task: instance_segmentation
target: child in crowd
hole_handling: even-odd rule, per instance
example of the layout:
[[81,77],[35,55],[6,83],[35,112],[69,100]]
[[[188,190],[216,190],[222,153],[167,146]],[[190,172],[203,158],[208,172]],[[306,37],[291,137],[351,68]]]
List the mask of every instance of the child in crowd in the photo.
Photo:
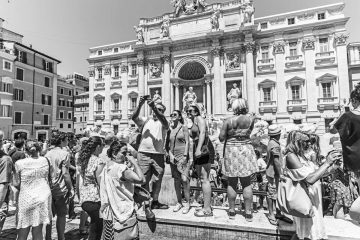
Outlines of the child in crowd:
[[[260,191],[266,191],[267,180],[266,175],[266,170],[267,164],[264,159],[265,158],[266,160],[266,152],[264,155],[260,155],[260,153],[259,151],[255,151],[255,152],[257,156],[257,162],[259,170],[257,180],[258,180],[259,190]],[[264,209],[263,200],[264,202],[264,197],[265,196],[261,195],[259,197],[258,203],[259,201],[259,210],[263,210]]]

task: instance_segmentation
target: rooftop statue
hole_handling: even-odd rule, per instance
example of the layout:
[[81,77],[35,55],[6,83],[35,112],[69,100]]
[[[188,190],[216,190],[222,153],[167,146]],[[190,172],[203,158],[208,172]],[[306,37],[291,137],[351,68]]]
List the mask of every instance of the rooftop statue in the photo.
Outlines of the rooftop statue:
[[249,0],[245,0],[242,5],[241,8],[241,9],[243,13],[244,18],[242,19],[244,20],[243,22],[244,24],[248,23],[252,23],[253,19],[254,11],[255,13],[255,8],[253,6],[252,2]]
[[143,29],[142,27],[138,26],[134,26],[134,29],[136,33],[138,43],[142,43],[144,42]]
[[205,11],[205,6],[206,8],[207,4],[205,1],[206,0],[194,0],[189,4],[187,5],[185,0],[172,0],[172,1],[174,8],[174,12],[176,17],[180,16],[181,13],[183,13],[187,15],[193,14],[197,12],[201,12]]
[[161,32],[162,38],[169,38],[169,34],[170,20],[168,19],[164,19],[162,24],[161,27]]
[[186,1],[184,0],[172,0],[171,3],[173,4],[174,8],[174,12],[176,17],[181,16],[179,15],[183,12],[185,12],[186,8]]
[[217,31],[219,30],[219,23],[220,11],[221,10],[218,9],[214,10],[213,14],[210,19],[210,21],[212,26],[212,30]]

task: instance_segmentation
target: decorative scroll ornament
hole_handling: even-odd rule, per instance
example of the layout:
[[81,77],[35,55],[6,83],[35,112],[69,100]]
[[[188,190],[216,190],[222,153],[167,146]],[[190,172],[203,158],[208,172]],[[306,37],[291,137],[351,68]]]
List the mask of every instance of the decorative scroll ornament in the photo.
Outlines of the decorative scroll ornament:
[[104,68],[104,75],[110,75],[111,73],[111,69],[109,65],[106,65]]
[[128,72],[128,66],[126,64],[122,64],[121,67],[121,72],[123,73]]
[[303,49],[306,50],[311,50],[315,49],[315,39],[313,38],[306,38],[308,39],[304,39],[303,42]]
[[88,71],[89,77],[94,77],[95,75],[95,71],[92,69]]
[[219,24],[220,11],[221,10],[218,9],[214,10],[214,11],[210,19],[210,22],[212,27],[212,31],[216,31],[220,30],[219,27],[220,27]]
[[220,56],[222,52],[222,51],[221,47],[215,47],[211,50],[211,54],[214,56]]
[[150,63],[149,65],[150,77],[153,78],[157,78],[161,76],[161,68],[154,63]]
[[164,19],[162,24],[161,27],[161,34],[162,38],[169,38],[170,36],[169,32],[170,24],[170,20],[168,19]]
[[245,52],[248,53],[253,53],[256,48],[256,46],[255,42],[246,42],[244,46],[245,48]]
[[165,54],[167,55],[163,55],[161,58],[164,63],[169,63],[171,61],[171,57],[170,54]]
[[226,56],[227,61],[226,65],[226,69],[228,70],[232,70],[239,69],[240,67],[240,58],[239,54],[231,53],[227,53]]
[[347,44],[347,40],[349,37],[349,35],[347,34],[342,34],[338,35],[335,35],[334,39],[336,46],[346,45]]
[[273,44],[273,48],[274,54],[281,54],[285,52],[285,42],[281,41],[282,42],[276,42]]
[[137,39],[137,43],[143,43],[144,41],[143,28],[139,26],[134,26],[134,29],[136,33]]
[[145,59],[143,58],[138,58],[136,64],[137,62],[137,65],[143,66],[145,63]]

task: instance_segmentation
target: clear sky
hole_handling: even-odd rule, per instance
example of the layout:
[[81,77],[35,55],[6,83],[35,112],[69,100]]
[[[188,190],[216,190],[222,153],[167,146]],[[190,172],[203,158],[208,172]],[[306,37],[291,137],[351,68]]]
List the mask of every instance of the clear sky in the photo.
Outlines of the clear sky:
[[[133,26],[138,24],[140,18],[157,16],[173,10],[170,0],[0,0],[0,17],[5,20],[4,27],[24,35],[24,44],[32,44],[34,48],[62,61],[58,68],[58,74],[65,75],[77,72],[87,75],[88,65],[86,59],[89,54],[88,49],[91,47],[135,39]],[[255,17],[259,17],[318,6],[340,2],[339,0],[254,0],[256,10]],[[360,23],[360,0],[346,0],[345,15],[351,18],[347,26],[351,41],[360,41],[360,29],[355,25]],[[208,0],[207,3],[224,2],[228,0]]]

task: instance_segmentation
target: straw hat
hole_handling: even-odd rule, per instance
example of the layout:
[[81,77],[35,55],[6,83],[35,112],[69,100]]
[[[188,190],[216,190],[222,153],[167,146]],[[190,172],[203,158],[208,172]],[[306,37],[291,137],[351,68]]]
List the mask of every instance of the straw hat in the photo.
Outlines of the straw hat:
[[269,136],[273,136],[280,135],[281,133],[281,129],[276,125],[270,125],[268,129],[268,134]]

